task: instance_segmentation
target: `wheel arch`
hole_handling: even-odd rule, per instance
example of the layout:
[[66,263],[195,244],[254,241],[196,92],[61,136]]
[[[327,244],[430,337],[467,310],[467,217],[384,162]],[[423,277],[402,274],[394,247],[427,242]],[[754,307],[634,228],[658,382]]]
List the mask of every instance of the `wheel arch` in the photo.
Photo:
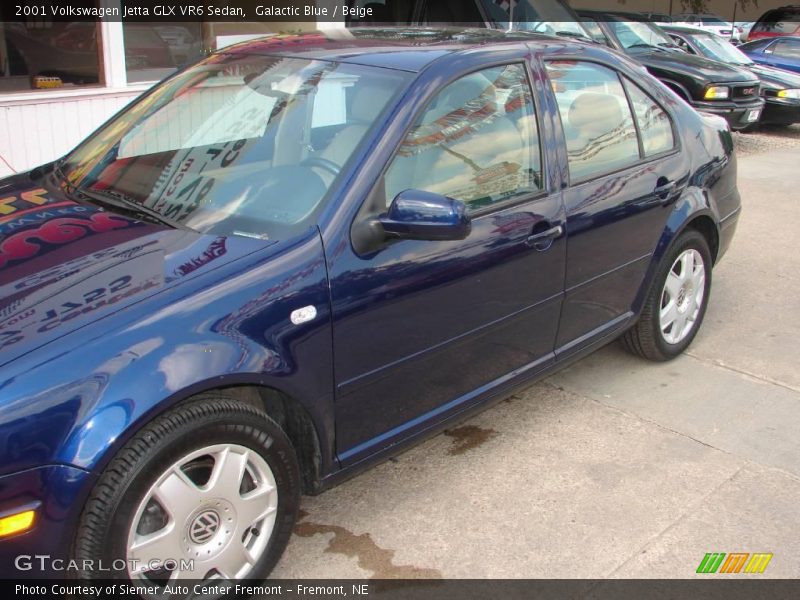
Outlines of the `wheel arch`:
[[676,235],[676,236],[688,229],[695,229],[704,236],[711,252],[713,263],[716,264],[719,251],[720,240],[719,229],[715,221],[707,214],[703,213],[697,215],[687,222],[681,230]]
[[[218,393],[239,402],[264,410],[284,431],[295,449],[301,474],[302,492],[311,495],[320,493],[322,479],[328,472],[336,470],[332,436],[332,416],[314,406],[307,406],[300,397],[260,377],[247,377],[239,375],[233,377],[215,377],[199,382],[164,399],[150,399],[151,408],[130,421],[104,420],[101,413],[94,413],[85,420],[94,422],[95,428],[104,429],[109,443],[97,448],[93,458],[83,460],[72,452],[59,456],[62,462],[93,471],[97,475],[101,474],[124,446],[146,425],[179,406],[196,400],[204,395]],[[84,423],[77,428],[83,428]]]
[[684,100],[689,103],[693,102],[692,101],[692,97],[686,87],[679,83],[673,80],[665,78],[658,77],[663,84],[677,94]]
[[694,229],[703,235],[707,242],[712,256],[712,261],[716,263],[720,245],[719,229],[717,217],[706,195],[700,190],[695,188],[684,195],[675,207],[663,231],[652,257],[650,265],[632,307],[634,314],[638,316],[641,312],[662,259],[677,238],[688,229]]
[[[239,384],[214,388],[205,392],[217,392],[230,396],[236,400],[264,410],[284,431],[295,449],[300,469],[303,493],[313,495],[321,491],[322,465],[322,455],[319,435],[312,416],[302,403],[276,388],[264,385],[246,384]],[[179,404],[195,400],[196,394],[183,399]]]

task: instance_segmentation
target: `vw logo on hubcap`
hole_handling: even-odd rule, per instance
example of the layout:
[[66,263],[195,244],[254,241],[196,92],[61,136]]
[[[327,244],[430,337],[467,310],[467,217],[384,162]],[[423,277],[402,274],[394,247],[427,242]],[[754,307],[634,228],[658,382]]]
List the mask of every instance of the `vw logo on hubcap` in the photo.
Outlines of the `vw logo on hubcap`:
[[676,304],[680,307],[682,307],[686,299],[686,290],[685,288],[681,288],[681,289],[678,296]]
[[191,541],[196,544],[203,544],[207,542],[215,535],[219,528],[221,520],[217,512],[213,510],[206,510],[198,515],[191,524],[189,529],[189,533]]

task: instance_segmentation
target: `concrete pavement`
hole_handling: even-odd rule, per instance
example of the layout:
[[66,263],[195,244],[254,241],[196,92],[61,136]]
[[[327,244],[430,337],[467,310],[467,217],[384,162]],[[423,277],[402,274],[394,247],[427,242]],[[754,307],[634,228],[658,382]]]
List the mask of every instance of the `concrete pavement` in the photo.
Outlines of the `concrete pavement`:
[[627,355],[614,344],[449,431],[319,497],[303,499],[303,514],[286,554],[272,576],[281,578],[376,577],[572,578],[633,577],[691,577],[706,552],[772,552],[774,556],[763,577],[800,577],[800,335],[800,257],[796,241],[800,214],[800,147],[740,157],[739,169],[744,208],[734,245],[714,273],[712,296],[704,326],[688,354],[670,363],[654,365]]

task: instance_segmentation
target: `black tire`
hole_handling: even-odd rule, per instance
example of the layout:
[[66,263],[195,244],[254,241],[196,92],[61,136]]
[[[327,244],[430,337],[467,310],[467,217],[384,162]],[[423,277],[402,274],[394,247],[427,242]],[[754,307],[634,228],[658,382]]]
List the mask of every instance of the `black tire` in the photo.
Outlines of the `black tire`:
[[[207,393],[173,409],[144,426],[115,456],[99,478],[84,508],[74,542],[73,555],[80,561],[89,560],[106,565],[127,556],[127,541],[137,509],[154,483],[178,461],[190,454],[215,444],[234,444],[253,451],[265,460],[274,477],[277,490],[277,511],[269,541],[246,578],[263,580],[268,576],[284,551],[294,526],[299,505],[301,483],[295,451],[284,432],[265,412],[253,406],[235,401],[219,393]],[[80,571],[78,577],[84,579],[129,579],[126,569],[101,572]],[[204,573],[192,574],[192,579],[203,579]]]
[[[639,319],[636,324],[622,336],[621,341],[624,348],[633,354],[654,361],[668,361],[680,355],[692,342],[701,326],[710,297],[712,277],[712,259],[708,244],[704,236],[696,230],[690,228],[680,235],[660,262]],[[705,270],[705,282],[703,299],[693,326],[688,335],[677,343],[669,343],[662,333],[660,323],[660,307],[667,277],[674,263],[683,252],[690,249],[696,250],[702,258]]]

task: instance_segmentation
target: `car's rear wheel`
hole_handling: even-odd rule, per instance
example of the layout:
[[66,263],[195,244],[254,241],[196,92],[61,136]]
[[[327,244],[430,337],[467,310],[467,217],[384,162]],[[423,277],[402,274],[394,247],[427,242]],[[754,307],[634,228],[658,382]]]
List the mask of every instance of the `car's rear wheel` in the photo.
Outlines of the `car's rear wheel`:
[[[282,553],[291,533],[299,503],[299,473],[294,450],[280,427],[261,410],[214,393],[183,404],[148,424],[120,450],[99,479],[84,510],[75,543],[75,554],[78,559],[124,564],[124,570],[115,566],[112,576],[129,579],[136,584],[174,585],[183,580],[266,578]],[[91,578],[110,575],[84,571],[81,576]]]
[[686,230],[676,241],[668,253],[663,257],[639,320],[622,338],[623,346],[633,353],[654,361],[670,360],[684,351],[691,343],[701,326],[705,313],[711,288],[712,260],[708,244],[702,234],[695,230]]

